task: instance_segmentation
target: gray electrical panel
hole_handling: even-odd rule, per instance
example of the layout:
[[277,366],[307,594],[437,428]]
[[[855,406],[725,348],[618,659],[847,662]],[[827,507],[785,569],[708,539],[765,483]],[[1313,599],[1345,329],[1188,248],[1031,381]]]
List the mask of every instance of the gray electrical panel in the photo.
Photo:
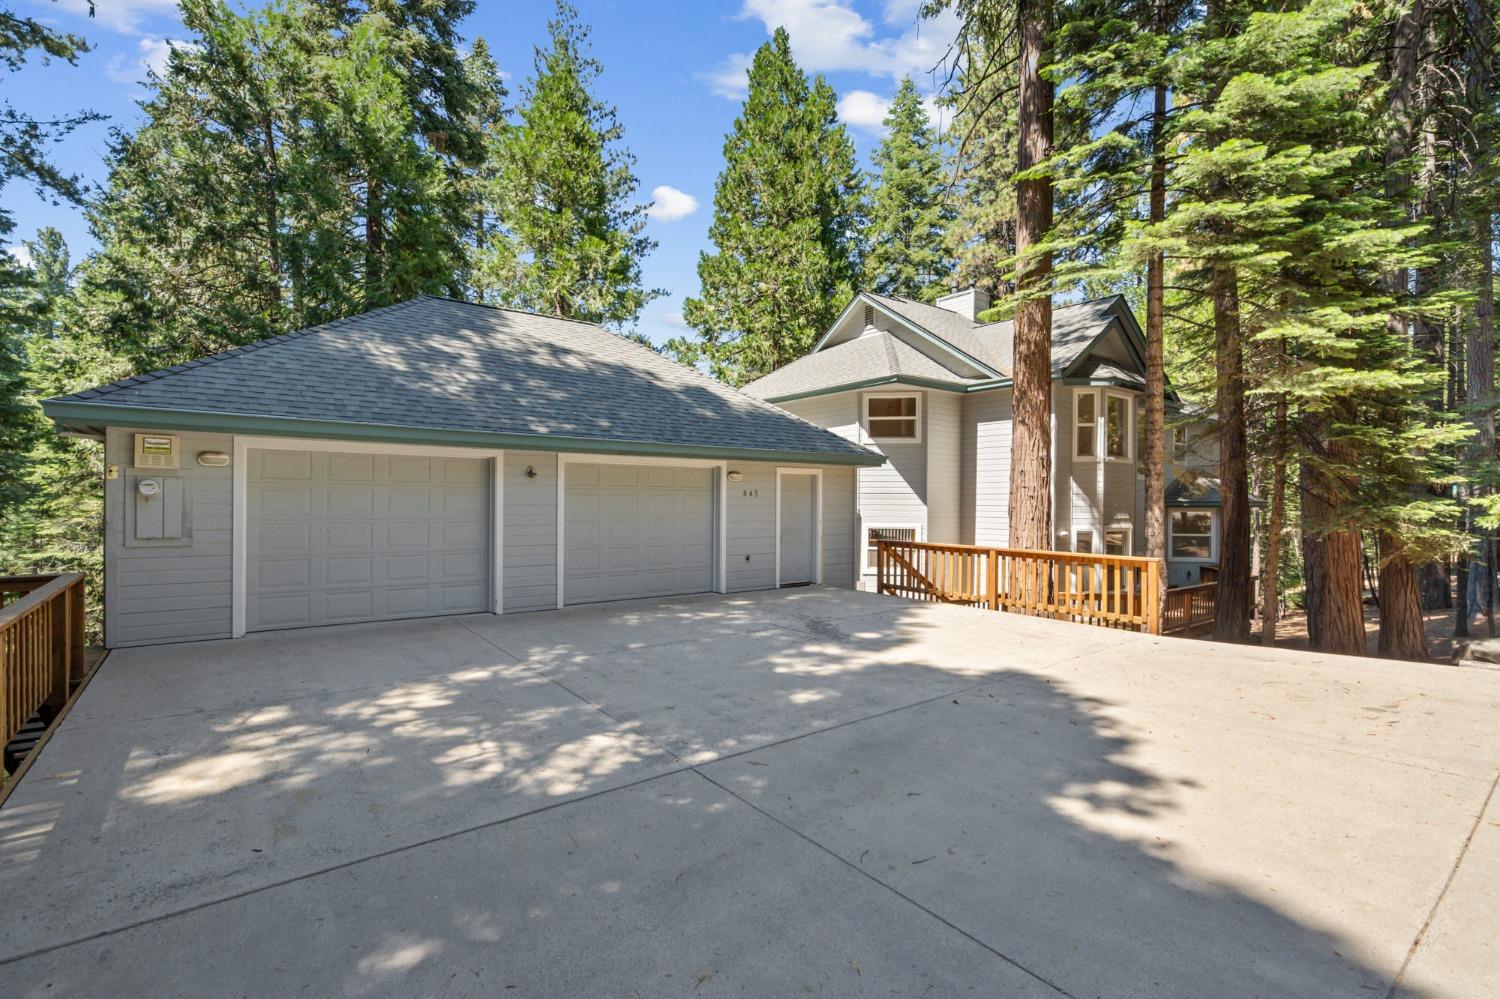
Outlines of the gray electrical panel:
[[126,544],[146,546],[184,544],[190,543],[190,518],[186,481],[180,476],[139,474],[130,476],[126,482]]

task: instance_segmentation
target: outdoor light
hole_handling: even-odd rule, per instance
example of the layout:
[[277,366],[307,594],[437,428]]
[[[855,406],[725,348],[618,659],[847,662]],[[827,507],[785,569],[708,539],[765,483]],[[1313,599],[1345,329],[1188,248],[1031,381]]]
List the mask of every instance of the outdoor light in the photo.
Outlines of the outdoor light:
[[728,471],[727,476],[729,482],[738,482],[742,480],[743,476],[740,471]]
[[525,470],[525,476],[528,478],[535,478],[538,474],[533,466],[528,465]]

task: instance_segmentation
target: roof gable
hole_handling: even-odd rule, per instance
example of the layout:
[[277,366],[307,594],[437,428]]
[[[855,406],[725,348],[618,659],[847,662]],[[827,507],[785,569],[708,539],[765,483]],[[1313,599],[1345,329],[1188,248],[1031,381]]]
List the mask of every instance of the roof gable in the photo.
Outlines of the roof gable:
[[329,437],[374,427],[506,437],[510,446],[546,449],[559,440],[645,446],[653,454],[673,450],[790,453],[861,463],[879,460],[872,452],[592,324],[429,297],[424,297],[336,322],[272,338],[206,358],[52,400],[43,405],[50,416],[70,425],[129,423],[131,413],[188,414],[205,429],[232,425],[231,417],[329,424]]

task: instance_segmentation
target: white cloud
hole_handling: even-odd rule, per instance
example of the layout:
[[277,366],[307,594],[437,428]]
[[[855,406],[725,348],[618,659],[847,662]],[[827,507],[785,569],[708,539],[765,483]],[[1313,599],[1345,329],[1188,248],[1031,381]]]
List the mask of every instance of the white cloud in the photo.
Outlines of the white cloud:
[[676,328],[683,329],[690,328],[681,312],[668,312],[660,315],[660,321],[665,325]]
[[[787,28],[795,58],[804,69],[813,72],[855,71],[895,79],[909,74],[917,82],[930,79],[934,71],[941,72],[959,28],[959,18],[951,9],[930,20],[917,20],[917,5],[909,0],[888,0],[884,8],[884,24],[901,30],[878,38],[876,26],[852,8],[852,0],[745,0],[739,16],[760,21],[769,34],[779,27]],[[741,52],[728,56],[720,69],[704,76],[715,93],[734,100],[744,97],[745,88],[742,69],[752,57]],[[739,67],[737,76],[729,71]]]
[[138,42],[136,59],[131,59],[124,55],[117,55],[110,59],[106,67],[106,72],[110,79],[123,84],[135,84],[145,82],[151,72],[160,75],[165,73],[170,54],[175,49],[192,50],[196,48],[196,44],[164,38],[142,37]]
[[671,186],[663,185],[654,188],[652,192],[653,203],[648,212],[649,217],[665,222],[674,221],[689,216],[698,210],[699,203],[695,197]]
[[743,100],[748,92],[747,74],[753,56],[743,53],[734,53],[725,57],[719,68],[709,72],[699,74],[699,78],[707,82],[711,92],[717,96],[732,100]]
[[883,131],[883,122],[890,109],[891,101],[867,90],[854,90],[841,97],[836,107],[839,119],[851,127],[877,133]]
[[[178,9],[177,0],[95,0],[92,22],[125,34],[140,34],[142,21],[150,17],[167,16],[175,22]],[[67,11],[84,18],[90,18],[89,0],[59,0],[58,6]]]
[[32,266],[33,261],[31,253],[28,247],[24,244],[16,244],[5,248],[5,250],[20,266],[28,268]]

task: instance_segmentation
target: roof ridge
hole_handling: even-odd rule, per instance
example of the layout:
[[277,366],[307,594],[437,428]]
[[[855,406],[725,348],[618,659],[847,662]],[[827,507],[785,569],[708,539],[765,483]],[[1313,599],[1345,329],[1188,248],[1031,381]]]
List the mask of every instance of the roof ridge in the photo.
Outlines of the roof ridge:
[[266,337],[164,368],[136,374],[79,392],[63,394],[56,399],[91,399],[116,392],[133,386],[163,379],[181,372],[252,353],[268,347],[298,339],[351,323],[355,320],[385,313],[409,306],[433,296],[419,295],[410,299],[332,320],[320,324]]

